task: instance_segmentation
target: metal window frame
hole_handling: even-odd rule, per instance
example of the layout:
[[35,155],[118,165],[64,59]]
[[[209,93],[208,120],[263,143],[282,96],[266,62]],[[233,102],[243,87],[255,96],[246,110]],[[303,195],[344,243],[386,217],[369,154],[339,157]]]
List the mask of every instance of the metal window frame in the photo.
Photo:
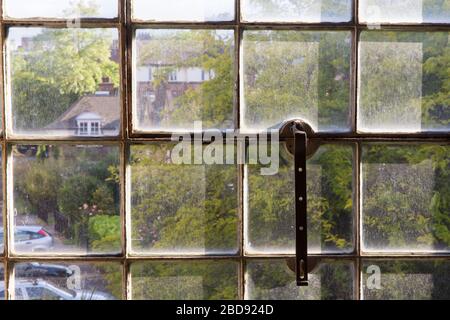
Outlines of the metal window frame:
[[[6,35],[9,27],[66,27],[67,19],[15,19],[3,16],[3,1],[0,0],[0,36],[2,43],[0,62],[0,91],[2,106],[1,111],[3,131],[0,137],[2,161],[4,232],[5,237],[4,242],[5,254],[0,257],[0,263],[4,262],[7,299],[11,299],[10,280],[13,275],[13,263],[31,261],[116,262],[122,265],[123,299],[131,299],[131,281],[130,264],[139,261],[180,261],[217,260],[236,261],[238,270],[238,299],[245,299],[245,277],[247,261],[291,258],[295,255],[274,254],[250,255],[245,253],[244,214],[244,165],[238,165],[238,219],[239,223],[238,232],[239,251],[236,255],[214,256],[153,256],[133,255],[130,250],[130,213],[127,204],[130,190],[127,186],[128,178],[128,162],[131,145],[149,142],[170,142],[170,134],[166,133],[143,134],[134,132],[132,120],[133,86],[133,54],[134,30],[139,27],[160,28],[170,28],[233,29],[235,38],[235,90],[234,106],[235,128],[240,128],[240,103],[242,94],[241,79],[242,70],[241,47],[244,31],[257,29],[274,30],[345,30],[351,32],[352,38],[350,99],[351,109],[351,131],[347,133],[319,133],[310,138],[318,143],[344,143],[354,146],[353,173],[354,197],[354,252],[347,254],[330,254],[310,255],[315,258],[352,261],[354,268],[354,299],[362,299],[362,260],[366,258],[375,259],[443,259],[450,262],[450,254],[371,254],[361,252],[361,156],[362,144],[367,142],[430,143],[439,143],[450,144],[450,133],[429,132],[408,134],[380,134],[358,133],[357,128],[358,45],[360,33],[370,28],[358,20],[358,0],[353,0],[351,21],[340,23],[262,23],[241,21],[241,0],[235,0],[235,20],[224,22],[153,22],[132,20],[132,0],[118,0],[118,17],[113,19],[93,18],[81,18],[81,26],[88,28],[117,28],[119,36],[121,84],[120,88],[122,128],[118,137],[101,137],[45,138],[32,136],[28,137],[15,137],[9,134],[7,117],[8,95],[6,56]],[[122,224],[122,254],[115,256],[16,256],[11,254],[9,246],[10,235],[8,214],[9,206],[8,195],[11,196],[9,164],[11,159],[10,145],[29,142],[53,144],[94,144],[117,145],[120,151],[121,173],[120,183],[121,203],[120,208]],[[430,24],[415,24],[380,25],[381,30],[410,31],[441,31],[450,32],[450,24]]]

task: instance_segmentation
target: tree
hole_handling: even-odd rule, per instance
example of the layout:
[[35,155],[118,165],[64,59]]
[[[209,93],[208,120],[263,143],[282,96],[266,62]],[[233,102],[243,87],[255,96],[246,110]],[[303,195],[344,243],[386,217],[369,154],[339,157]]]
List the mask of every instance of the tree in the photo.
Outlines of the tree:
[[[161,33],[157,31],[142,31],[137,41],[138,47],[138,66],[144,66],[150,61],[158,61],[160,65],[158,69],[153,71],[152,85],[158,97],[153,108],[156,113],[157,123],[151,125],[173,128],[182,128],[191,127],[194,121],[203,121],[203,128],[217,128],[224,129],[233,127],[233,105],[234,99],[233,92],[235,71],[233,67],[234,45],[233,33],[229,31],[201,30],[189,30],[187,31],[175,31],[168,33]],[[208,74],[212,77],[196,86],[186,83],[182,84],[181,94],[173,98],[174,107],[170,108],[166,99],[166,93],[170,91],[169,76],[173,71],[191,68],[201,68],[204,74]],[[143,114],[148,106],[143,102],[145,97],[138,97],[144,105],[140,108],[139,113]]]
[[[79,97],[96,91],[103,77],[108,77],[117,87],[119,83],[119,74],[118,64],[110,59],[111,53],[112,34],[111,30],[70,28],[69,29],[43,28],[39,34],[32,37],[32,48],[19,48],[11,53],[12,101],[14,116],[14,129],[19,130],[30,130],[42,128],[51,123],[67,110]],[[92,12],[92,7],[80,5],[78,9],[82,12]]]

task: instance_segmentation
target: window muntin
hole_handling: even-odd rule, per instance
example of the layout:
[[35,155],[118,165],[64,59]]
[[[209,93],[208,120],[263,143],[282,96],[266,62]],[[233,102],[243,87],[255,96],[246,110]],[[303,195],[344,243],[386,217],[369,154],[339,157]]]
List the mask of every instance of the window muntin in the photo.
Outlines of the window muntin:
[[410,0],[395,1],[387,0],[359,0],[359,14],[360,22],[371,24],[394,24],[433,23],[450,23],[450,4],[448,1]]
[[243,88],[241,120],[241,128],[246,131],[260,131],[277,125],[287,119],[300,118],[309,122],[315,131],[326,132],[344,132],[350,130],[350,76],[351,32],[319,31],[244,31],[243,42]]
[[0,260],[0,300],[5,300],[6,298],[5,281],[5,275],[3,262],[4,261]]
[[[232,30],[198,30],[138,29],[136,33],[136,67],[142,72],[146,69],[152,71],[153,79],[134,77],[135,98],[134,109],[134,130],[138,132],[153,132],[194,131],[194,121],[202,121],[203,129],[229,129],[234,128],[234,119],[233,115],[234,103],[233,87],[235,82],[233,60],[234,39]],[[212,76],[202,80],[202,71],[206,72]]]
[[235,12],[235,0],[185,0],[181,1],[177,0],[132,0],[133,16],[136,20],[159,21],[173,21],[206,22],[230,21],[234,20]]
[[364,144],[362,150],[362,192],[361,206],[362,214],[363,250],[370,252],[450,252],[450,243],[448,237],[448,217],[449,209],[448,195],[450,170],[448,165],[450,153],[450,145],[414,144],[399,145],[385,144]]
[[10,69],[10,107],[8,121],[13,135],[25,137],[32,135],[52,137],[72,137],[77,135],[78,128],[77,123],[83,119],[90,120],[94,117],[102,120],[105,124],[104,136],[119,136],[121,120],[121,105],[120,96],[117,91],[120,85],[120,65],[118,47],[118,33],[116,29],[30,28],[14,28],[8,29],[8,42]]
[[[174,164],[171,158],[175,144],[154,144],[153,145],[131,146],[130,174],[131,192],[131,250],[137,254],[198,254],[202,255],[215,254],[235,254],[238,249],[238,171],[236,165],[210,165],[200,164],[186,165]],[[192,150],[193,157],[196,150]]]
[[91,0],[89,4],[94,4],[94,6],[88,5],[84,2],[78,2],[75,7],[72,0],[42,0],[38,1],[22,0],[3,0],[4,12],[4,16],[10,18],[22,19],[43,18],[57,18],[66,19],[89,18],[108,18],[110,19],[118,17],[118,0]]
[[[1,147],[0,150],[0,168],[1,172],[0,177],[0,211],[1,209],[0,218],[0,256],[1,258],[4,254],[5,233],[4,228],[4,202],[3,187],[4,189],[3,183],[3,177],[4,173],[3,168],[3,147]],[[0,263],[0,269],[1,267],[1,261]],[[0,277],[0,282],[1,280],[1,275]],[[0,297],[1,299],[1,295],[0,293]]]
[[[117,254],[121,252],[121,224],[119,182],[116,175],[120,173],[119,148],[115,146],[81,145],[47,145],[39,144],[34,150],[24,145],[15,145],[11,147],[12,173],[13,180],[12,191],[15,197],[10,200],[12,220],[11,224],[14,235],[11,248],[14,253],[20,255],[52,255],[56,254],[73,255],[100,254]],[[24,239],[20,238],[20,233],[39,234],[44,237],[34,240],[30,238]]]
[[234,300],[238,298],[238,264],[231,260],[219,261],[197,261],[173,261],[172,262],[164,261],[135,262],[131,264],[131,276],[132,298],[136,300],[214,300],[219,299],[230,300]]
[[[308,181],[308,253],[335,253],[352,252],[354,247],[353,227],[354,223],[353,204],[353,154],[352,145],[323,145],[307,163]],[[250,254],[275,253],[294,254],[295,238],[295,210],[293,182],[293,159],[281,145],[280,160],[281,166],[277,175],[269,176],[261,176],[259,165],[247,165],[245,183],[245,201],[246,251]],[[334,172],[335,168],[339,168],[339,173]]]
[[448,110],[447,65],[448,53],[450,48],[448,32],[425,32],[363,31],[360,36],[359,49],[358,120],[358,129],[362,132],[382,133],[386,132],[391,133],[435,131],[448,132],[450,128],[449,122],[450,116]]
[[241,0],[242,16],[244,21],[257,22],[300,22],[304,23],[339,22],[347,22],[351,20],[352,14],[352,0],[261,0]]

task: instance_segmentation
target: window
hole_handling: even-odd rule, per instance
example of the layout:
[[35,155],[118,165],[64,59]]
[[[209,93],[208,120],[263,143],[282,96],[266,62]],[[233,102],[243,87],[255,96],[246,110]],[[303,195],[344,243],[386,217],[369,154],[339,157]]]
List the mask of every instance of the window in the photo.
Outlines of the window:
[[88,125],[90,124],[87,122],[80,122],[79,125],[79,129],[78,129],[79,131],[78,132],[80,136],[87,135],[89,134]]
[[[332,0],[100,0],[75,2],[67,0],[3,0],[1,63],[4,71],[1,110],[0,163],[0,299],[102,300],[107,299],[311,299],[449,299],[450,249],[450,125],[449,88],[450,26],[448,1]],[[265,146],[254,144],[292,118],[305,120],[315,131],[307,136],[311,151],[307,158],[308,248],[312,268],[308,287],[297,287],[295,279],[295,201],[294,158],[289,151],[293,139],[275,137]]]
[[91,135],[92,135],[96,136],[100,134],[100,123],[98,122],[92,122],[91,125]]

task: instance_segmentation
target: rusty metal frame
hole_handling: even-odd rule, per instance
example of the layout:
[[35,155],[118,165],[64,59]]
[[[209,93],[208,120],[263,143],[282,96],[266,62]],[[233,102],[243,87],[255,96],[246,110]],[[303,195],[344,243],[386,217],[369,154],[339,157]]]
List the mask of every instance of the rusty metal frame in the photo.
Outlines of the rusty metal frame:
[[[246,253],[245,247],[244,218],[244,184],[245,170],[244,165],[238,165],[238,239],[239,249],[236,255],[212,256],[153,256],[132,255],[129,242],[130,211],[127,205],[130,191],[127,185],[129,176],[127,172],[130,146],[134,144],[153,142],[171,142],[171,135],[167,132],[141,133],[133,131],[132,115],[133,93],[133,53],[134,31],[137,27],[158,28],[172,28],[229,29],[234,30],[235,48],[235,68],[234,111],[235,127],[240,129],[242,86],[242,68],[241,53],[243,34],[244,30],[345,30],[351,32],[352,38],[350,96],[350,131],[345,133],[317,133],[308,138],[319,144],[326,143],[341,143],[351,145],[354,150],[353,170],[354,200],[354,251],[348,254],[337,254],[309,255],[314,258],[352,261],[354,268],[354,299],[362,299],[361,287],[362,260],[366,258],[375,259],[437,259],[450,260],[450,254],[387,254],[383,253],[367,254],[361,251],[361,206],[360,202],[361,170],[361,156],[362,144],[369,142],[404,143],[439,143],[450,144],[450,132],[429,132],[409,134],[381,134],[358,133],[357,126],[358,46],[360,32],[371,29],[358,21],[358,0],[353,1],[352,21],[341,23],[268,23],[246,22],[241,19],[241,11],[240,0],[235,0],[235,17],[234,21],[218,22],[153,22],[132,20],[132,0],[118,0],[118,17],[110,19],[95,18],[81,19],[81,26],[88,28],[117,28],[119,36],[121,88],[120,86],[122,130],[120,136],[107,138],[44,138],[37,136],[15,137],[8,132],[8,101],[6,97],[8,92],[7,78],[6,43],[7,30],[11,27],[66,27],[66,19],[16,19],[3,16],[3,1],[0,0],[0,36],[1,42],[0,71],[1,123],[6,130],[0,133],[2,174],[3,218],[5,255],[0,256],[0,262],[4,264],[6,279],[7,299],[11,299],[10,278],[13,274],[13,263],[31,261],[116,262],[122,264],[123,276],[123,299],[131,299],[131,279],[130,264],[139,261],[177,261],[220,260],[235,261],[237,265],[239,299],[246,298],[245,285],[246,261],[294,258],[294,254],[270,254],[258,255]],[[115,256],[13,256],[9,246],[9,200],[12,191],[8,168],[10,161],[10,146],[21,142],[55,144],[59,143],[104,144],[115,145],[120,148],[121,181],[122,254]],[[408,31],[441,31],[450,32],[450,24],[398,24],[396,25],[381,25],[381,30]]]

